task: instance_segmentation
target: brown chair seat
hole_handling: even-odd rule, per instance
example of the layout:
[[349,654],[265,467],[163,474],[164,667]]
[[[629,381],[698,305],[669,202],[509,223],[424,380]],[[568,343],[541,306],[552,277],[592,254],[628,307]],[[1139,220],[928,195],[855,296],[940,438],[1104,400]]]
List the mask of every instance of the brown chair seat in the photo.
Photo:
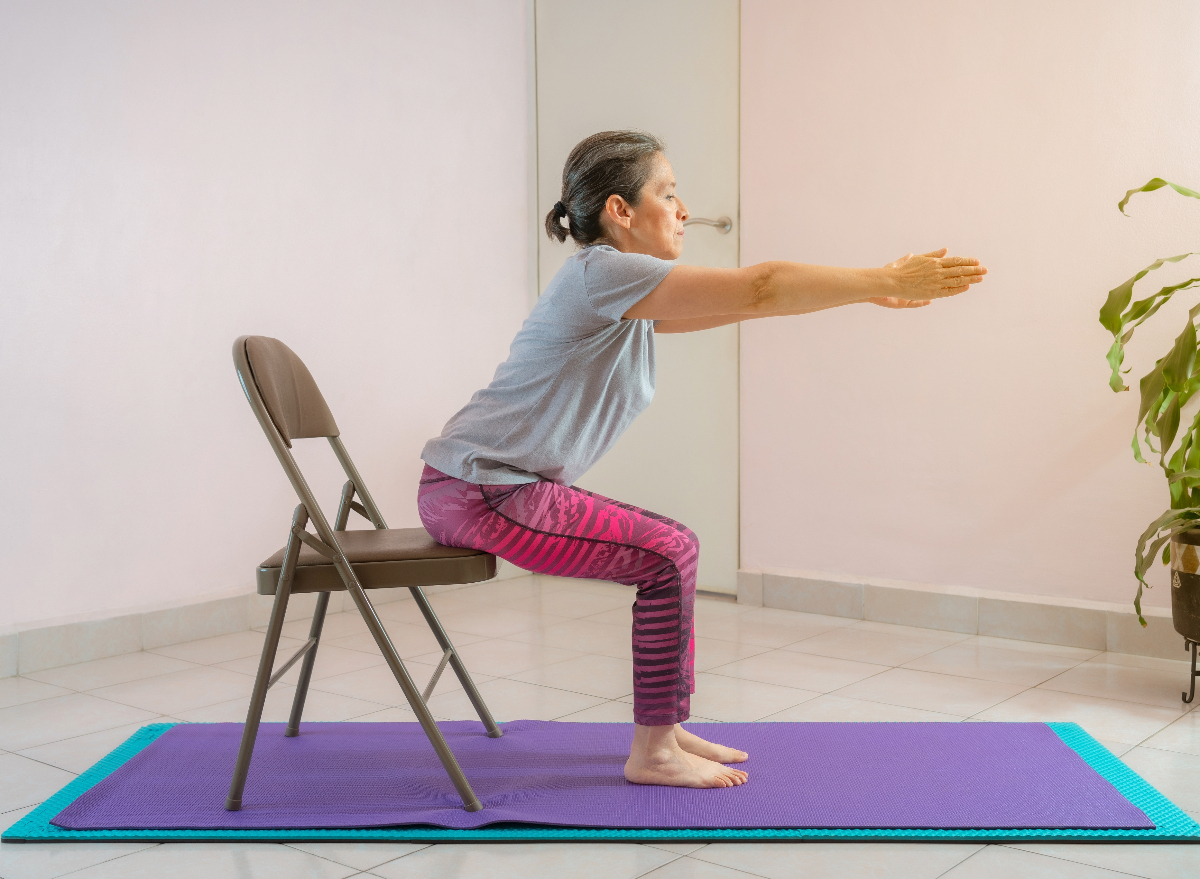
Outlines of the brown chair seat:
[[[336,536],[363,588],[381,588],[444,585],[477,582],[490,579],[495,575],[495,556],[478,551],[441,545],[435,541],[424,528],[351,530],[336,532]],[[291,588],[292,593],[330,591],[345,591],[346,587],[331,561],[306,544],[301,544],[295,576]],[[257,567],[257,593],[264,595],[275,595],[285,552],[282,548]]]

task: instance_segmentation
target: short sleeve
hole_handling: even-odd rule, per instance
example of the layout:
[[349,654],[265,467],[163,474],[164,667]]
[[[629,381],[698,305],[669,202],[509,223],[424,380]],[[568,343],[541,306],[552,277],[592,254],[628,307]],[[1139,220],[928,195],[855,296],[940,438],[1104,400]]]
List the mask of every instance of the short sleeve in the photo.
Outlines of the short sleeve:
[[589,305],[602,317],[613,322],[620,321],[625,312],[651,292],[661,283],[673,266],[672,262],[643,254],[623,253],[605,245],[594,247],[588,254],[584,264],[584,285]]

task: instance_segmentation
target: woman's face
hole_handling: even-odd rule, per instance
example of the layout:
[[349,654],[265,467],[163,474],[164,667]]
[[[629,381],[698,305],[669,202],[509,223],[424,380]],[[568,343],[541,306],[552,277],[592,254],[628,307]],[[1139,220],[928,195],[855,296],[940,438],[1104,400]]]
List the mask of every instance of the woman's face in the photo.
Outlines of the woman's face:
[[[660,153],[655,155],[652,173],[642,190],[639,204],[635,208],[620,200],[621,210],[609,218],[611,222],[610,236],[619,250],[646,254],[667,260],[677,259],[682,253],[684,233],[683,223],[689,215],[684,204],[675,194],[676,185],[673,170],[665,157]],[[612,199],[620,197],[610,197],[609,212],[613,211]]]

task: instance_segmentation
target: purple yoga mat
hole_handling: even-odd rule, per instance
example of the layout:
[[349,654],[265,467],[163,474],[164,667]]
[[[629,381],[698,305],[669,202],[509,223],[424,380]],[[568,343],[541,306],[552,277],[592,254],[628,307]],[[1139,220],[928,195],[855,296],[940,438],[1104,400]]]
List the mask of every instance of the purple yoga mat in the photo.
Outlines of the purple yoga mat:
[[440,726],[485,808],[468,814],[417,723],[307,723],[298,738],[285,738],[282,723],[261,725],[241,812],[226,812],[223,807],[242,728],[241,724],[179,724],[168,731],[61,812],[51,823],[66,829],[276,829],[359,828],[419,824],[466,830],[500,822],[595,828],[1131,829],[1155,826],[1043,723],[791,723],[687,724],[698,735],[748,751],[750,782],[732,789],[691,790],[629,784],[621,774],[633,733],[632,725],[528,721],[503,723],[504,737],[490,740],[476,721],[443,722]]

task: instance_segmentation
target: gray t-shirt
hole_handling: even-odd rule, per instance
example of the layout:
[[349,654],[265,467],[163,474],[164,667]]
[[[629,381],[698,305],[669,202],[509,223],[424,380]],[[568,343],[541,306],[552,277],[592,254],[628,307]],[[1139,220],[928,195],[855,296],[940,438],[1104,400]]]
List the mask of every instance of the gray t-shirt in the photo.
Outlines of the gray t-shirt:
[[648,255],[622,253],[607,245],[592,245],[573,255],[557,273],[512,342],[508,359],[500,364],[490,385],[474,394],[468,404],[450,419],[440,436],[427,442],[420,457],[432,468],[474,484],[517,484],[545,480],[569,486],[602,457],[653,397],[655,377],[654,322],[646,319],[622,320],[622,314],[652,291],[665,277],[674,264]]

